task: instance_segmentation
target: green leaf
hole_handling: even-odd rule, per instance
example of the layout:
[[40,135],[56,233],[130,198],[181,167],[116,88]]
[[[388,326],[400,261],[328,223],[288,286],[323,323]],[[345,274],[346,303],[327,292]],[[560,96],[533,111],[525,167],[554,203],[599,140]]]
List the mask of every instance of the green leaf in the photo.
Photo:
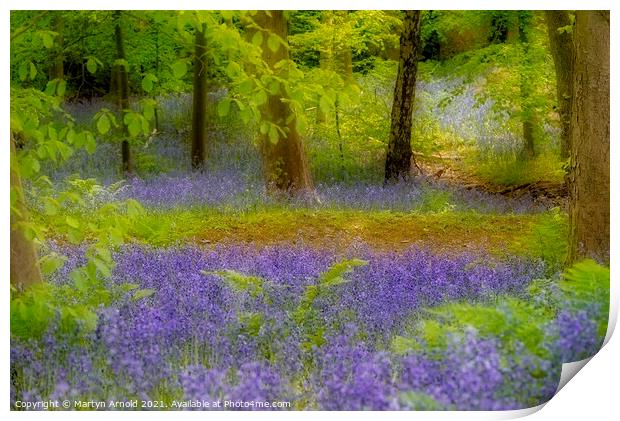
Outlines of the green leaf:
[[255,33],[252,37],[251,41],[253,45],[260,47],[262,45],[263,41],[263,35],[261,31],[259,30],[255,32]]
[[319,285],[326,287],[337,285],[346,282],[343,275],[350,273],[354,268],[368,265],[367,261],[359,259],[347,259],[332,265],[328,269],[328,270],[322,273],[318,281]]
[[19,67],[18,70],[18,74],[20,81],[24,81],[27,79],[28,73],[27,63],[26,62],[22,62]]
[[57,87],[57,80],[51,80],[47,82],[46,87],[44,91],[46,95],[53,96],[55,95]]
[[111,264],[98,257],[94,257],[91,261],[93,262],[96,267],[105,278],[107,278],[111,277]]
[[240,94],[245,95],[249,95],[253,89],[254,85],[252,80],[248,78],[239,83],[237,89]]
[[94,74],[97,70],[97,63],[95,59],[91,57],[87,60],[86,66],[87,70],[92,74]]
[[248,124],[250,121],[252,117],[252,112],[250,108],[245,108],[239,111],[241,112],[239,113],[240,117],[244,124]]
[[40,259],[40,265],[42,273],[45,275],[51,274],[62,267],[67,259],[63,256],[61,256],[55,253],[50,253],[52,254],[47,255]]
[[144,77],[141,84],[144,91],[148,93],[152,91],[154,87],[154,83],[158,81],[157,77],[149,73]]
[[45,215],[49,215],[52,216],[57,214],[58,212],[59,206],[58,202],[54,199],[50,197],[46,197],[43,199]]
[[56,95],[60,96],[64,96],[64,95],[66,91],[66,81],[64,80],[59,80],[56,89]]
[[279,93],[280,89],[280,83],[276,80],[274,80],[270,82],[268,88],[269,92],[271,95],[275,95]]
[[129,123],[127,127],[130,135],[131,137],[135,137],[139,134],[142,129],[142,127],[141,122],[137,119],[132,119],[130,123]]
[[143,115],[146,120],[151,121],[154,117],[155,113],[155,109],[153,105],[149,103],[145,103],[147,104],[143,104],[142,111]]
[[148,297],[153,295],[156,291],[155,289],[141,289],[139,290],[134,292],[132,299],[136,301],[140,299]]
[[41,35],[42,40],[44,47],[48,49],[52,48],[54,43],[53,41],[53,37],[47,32],[42,32]]
[[144,77],[141,84],[143,90],[148,93],[149,92],[151,92],[153,88],[153,82],[150,78]]
[[278,130],[276,126],[272,124],[269,128],[268,136],[271,143],[275,145],[276,144],[277,144],[280,138]]
[[86,151],[90,154],[92,154],[95,152],[97,144],[96,143],[94,136],[89,132],[87,131],[82,133],[84,133],[84,142]]
[[269,132],[269,128],[270,126],[268,122],[264,121],[262,121],[259,129],[260,133],[264,135],[268,133]]
[[29,62],[29,76],[30,80],[34,80],[37,74],[37,70],[35,66],[32,62]]
[[217,112],[220,117],[224,117],[228,115],[230,110],[230,104],[231,102],[229,98],[224,98],[218,103],[217,108]]
[[239,292],[247,291],[251,295],[255,297],[263,293],[263,285],[265,281],[260,277],[244,275],[244,274],[231,270],[224,270],[215,272],[199,271],[204,275],[216,275],[224,279],[231,288]]
[[267,103],[268,98],[267,93],[263,90],[259,90],[254,97],[254,101],[257,106],[263,105],[263,104]]
[[96,124],[98,132],[103,135],[107,133],[110,129],[110,121],[107,115],[108,114],[103,113],[98,120]]
[[70,227],[75,228],[79,228],[79,222],[74,218],[70,216],[66,216],[65,219],[66,224]]
[[280,38],[276,35],[272,33],[272,34],[269,35],[267,42],[268,47],[272,52],[276,52],[279,49],[280,45]]
[[132,218],[139,216],[144,214],[144,209],[140,203],[137,200],[133,199],[128,199],[127,201],[126,199],[127,212],[128,216]]
[[172,68],[173,75],[176,79],[180,79],[181,78],[186,74],[187,70],[187,65],[185,61],[183,60],[178,60],[171,65],[171,70]]
[[227,76],[231,79],[235,79],[240,74],[241,70],[241,68],[239,64],[233,61],[230,61],[227,66],[226,68],[226,72]]
[[78,290],[82,291],[86,291],[89,286],[89,279],[84,270],[84,268],[74,269],[69,275],[69,277],[73,282],[73,283]]

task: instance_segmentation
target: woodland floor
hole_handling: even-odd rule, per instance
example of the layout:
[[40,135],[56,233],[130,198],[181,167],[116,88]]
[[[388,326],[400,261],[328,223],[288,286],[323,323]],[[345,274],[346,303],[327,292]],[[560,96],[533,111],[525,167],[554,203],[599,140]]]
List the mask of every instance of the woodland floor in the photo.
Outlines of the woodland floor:
[[558,207],[566,209],[568,192],[565,182],[549,181],[545,180],[509,186],[494,184],[484,180],[465,170],[462,164],[462,157],[455,154],[439,154],[430,156],[416,155],[417,163],[423,174],[450,184],[487,193],[496,194],[515,199],[529,196],[537,203],[550,207]]

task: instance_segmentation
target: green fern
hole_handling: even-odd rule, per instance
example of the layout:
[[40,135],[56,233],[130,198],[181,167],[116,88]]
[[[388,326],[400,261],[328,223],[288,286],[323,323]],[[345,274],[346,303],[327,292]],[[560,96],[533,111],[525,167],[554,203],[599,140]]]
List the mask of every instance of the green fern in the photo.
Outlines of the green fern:
[[266,281],[262,278],[254,276],[250,276],[231,270],[223,270],[221,271],[215,271],[211,272],[207,271],[201,271],[202,274],[207,275],[217,275],[226,281],[230,288],[238,292],[248,292],[251,296],[255,298],[260,295],[262,295],[264,291],[263,286]]
[[490,305],[463,303],[451,303],[426,311],[428,317],[419,322],[413,336],[420,339],[411,339],[403,337],[395,337],[392,342],[392,349],[401,354],[417,350],[425,346],[433,348],[441,348],[446,347],[449,334],[464,332],[468,327],[472,327],[483,336],[497,337],[507,348],[513,349],[517,341],[521,342],[529,351],[542,357],[547,356],[548,352],[543,345],[545,338],[544,326],[553,318],[553,313],[525,301],[509,297],[503,297],[496,302]]
[[349,282],[344,276],[352,271],[356,267],[365,266],[369,262],[359,259],[344,260],[331,266],[319,276],[316,284],[307,286],[304,291],[300,303],[294,312],[294,319],[298,325],[302,324],[308,319],[312,312],[312,306],[315,301],[323,291],[327,291],[331,287]]
[[559,286],[566,301],[575,309],[581,309],[593,304],[600,306],[598,314],[598,331],[600,336],[604,336],[607,329],[610,301],[610,272],[609,268],[603,266],[590,259],[588,259],[575,264],[564,272],[562,280],[559,282]]

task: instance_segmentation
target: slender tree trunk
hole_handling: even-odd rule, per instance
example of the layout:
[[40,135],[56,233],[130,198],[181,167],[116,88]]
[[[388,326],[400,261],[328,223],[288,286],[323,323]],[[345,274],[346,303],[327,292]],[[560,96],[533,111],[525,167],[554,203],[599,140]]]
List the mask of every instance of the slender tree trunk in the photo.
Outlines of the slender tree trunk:
[[[352,51],[349,45],[341,45],[335,49],[338,57],[339,65],[339,70],[343,76],[345,82],[350,83],[353,78],[352,55]],[[340,20],[346,23],[346,21],[348,18],[349,11],[336,11],[336,16],[340,17]]]
[[[300,194],[314,194],[314,186],[310,175],[305,148],[297,128],[296,119],[288,103],[285,88],[281,85],[278,94],[269,94],[267,103],[261,107],[262,119],[281,128],[284,134],[278,131],[275,141],[267,134],[261,136],[260,145],[267,186],[272,191],[281,193]],[[254,18],[256,25],[276,35],[286,43],[287,39],[287,24],[282,11],[259,11]],[[267,42],[268,36],[263,36],[262,55],[264,60],[274,73],[281,77],[286,78],[286,65],[276,70],[275,65],[283,60],[289,60],[288,46],[280,45],[275,52],[270,49]],[[271,127],[272,134],[275,128]]]
[[203,169],[205,162],[206,126],[207,75],[206,46],[206,25],[204,22],[200,30],[196,30],[195,43],[195,58],[194,71],[193,92],[192,123],[191,138],[192,142],[191,153],[193,169]]
[[609,262],[610,231],[610,11],[577,11],[574,31],[575,51],[571,121],[571,164],[569,176],[569,246],[567,263],[572,263],[582,258],[591,257],[604,262]]
[[385,182],[396,180],[409,177],[411,162],[413,155],[411,145],[412,114],[414,109],[415,87],[418,59],[421,45],[420,38],[420,11],[405,11],[405,17],[403,21],[403,28],[400,38],[400,57],[391,116],[391,127],[385,166]]
[[528,18],[523,14],[528,12],[520,12],[518,18],[518,27],[519,41],[522,51],[523,68],[527,70],[520,73],[520,90],[522,114],[523,137],[524,141],[522,154],[526,160],[535,156],[536,117],[534,108],[531,103],[531,89],[532,84],[529,75],[529,67],[530,63],[529,54],[529,41],[526,27]]
[[12,206],[10,214],[10,246],[11,250],[10,259],[10,281],[12,285],[21,290],[42,281],[41,271],[39,265],[37,253],[34,242],[27,238],[21,225],[28,220],[28,214],[23,194],[22,186],[17,166],[15,141],[11,134],[11,156],[10,181],[12,201]]
[[64,52],[63,54],[64,44],[63,34],[64,26],[64,19],[61,11],[53,11],[52,24],[52,30],[58,33],[55,44],[52,50],[51,59],[51,65],[49,71],[49,80],[64,80]]
[[[334,70],[334,34],[332,30],[332,41],[323,45],[319,53],[319,63],[320,69],[327,71]],[[321,11],[321,22],[326,25],[331,29],[333,25],[333,17],[334,11],[328,10]],[[317,123],[325,123],[329,120],[323,111],[320,106],[317,106],[316,113],[317,111]]]
[[121,115],[122,134],[123,138],[121,147],[122,157],[122,172],[125,177],[132,173],[131,153],[128,138],[129,134],[126,125],[124,124],[123,117],[124,110],[129,109],[129,91],[128,76],[126,64],[126,57],[124,47],[124,43],[121,25],[122,11],[116,11],[115,14],[116,21],[115,30],[116,56],[118,60],[123,60],[125,64],[118,64],[114,66],[113,77],[116,77],[117,97],[118,108]]
[[[160,74],[160,51],[159,34],[161,27],[158,25],[155,32],[155,43],[156,55],[155,68],[156,76],[159,80]],[[154,110],[154,119],[156,133],[160,131],[159,116],[159,102],[156,103]]]
[[570,131],[571,109],[573,82],[574,51],[573,44],[572,32],[564,30],[560,33],[557,28],[570,27],[571,23],[568,11],[554,11],[545,11],[550,47],[554,62],[556,78],[556,84],[558,108],[558,112],[561,123],[560,150],[560,155],[562,159],[568,159],[570,152]]

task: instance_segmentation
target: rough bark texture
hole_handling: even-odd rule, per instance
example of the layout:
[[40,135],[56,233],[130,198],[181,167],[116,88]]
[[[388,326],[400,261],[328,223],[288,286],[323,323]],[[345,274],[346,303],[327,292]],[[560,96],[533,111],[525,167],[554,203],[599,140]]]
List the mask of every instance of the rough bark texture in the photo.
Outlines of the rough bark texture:
[[608,263],[610,242],[610,72],[610,11],[577,11],[574,33],[575,51],[571,124],[571,166],[569,176],[569,247],[567,263],[572,263],[582,258],[591,257]]
[[570,27],[571,23],[568,11],[553,11],[545,11],[550,47],[554,62],[556,78],[556,83],[558,107],[558,112],[561,123],[560,152],[562,160],[568,158],[570,153],[570,129],[571,109],[573,82],[574,50],[573,45],[572,32],[566,31],[559,32],[558,28]]
[[420,51],[420,11],[405,11],[405,17],[403,21],[403,28],[400,38],[400,55],[398,71],[394,94],[394,100],[391,115],[391,126],[385,168],[385,181],[395,180],[408,177],[410,170],[412,157],[411,140],[412,116],[415,94],[415,87],[418,59]]
[[[124,65],[118,64],[114,66],[113,77],[116,77],[117,97],[118,108],[121,114],[121,123],[123,131],[123,138],[121,147],[122,157],[122,171],[125,176],[131,174],[132,168],[130,146],[127,139],[128,135],[128,131],[122,119],[124,110],[129,108],[129,90],[127,69]],[[126,60],[122,30],[121,25],[121,12],[117,11],[115,14],[116,21],[115,30],[116,58],[120,60]]]
[[41,271],[39,266],[37,253],[34,242],[25,237],[21,223],[27,221],[27,209],[25,204],[21,182],[15,161],[16,157],[16,152],[15,141],[11,135],[11,159],[13,163],[10,170],[10,182],[12,195],[16,195],[15,209],[11,209],[10,216],[10,281],[12,285],[21,290],[42,281]]
[[61,11],[53,11],[51,26],[53,31],[58,33],[52,50],[50,59],[51,63],[49,70],[49,80],[64,80],[64,55],[63,51],[64,47],[64,40],[62,35],[64,27],[64,19]]
[[192,167],[195,169],[203,169],[206,156],[205,150],[206,138],[206,129],[207,73],[206,50],[206,24],[203,23],[201,29],[196,31],[195,42],[195,58],[193,88],[192,122],[191,139],[191,149]]
[[[271,141],[268,135],[262,135],[259,140],[267,186],[271,191],[292,194],[313,194],[314,188],[310,174],[304,145],[296,127],[296,119],[289,106],[286,102],[286,95],[284,87],[280,86],[280,91],[274,95],[269,95],[267,103],[261,107],[262,119],[278,126],[286,133],[285,137],[279,132],[277,142]],[[286,42],[287,38],[287,25],[282,11],[259,11],[254,18],[255,23],[260,27],[278,36]],[[273,72],[286,79],[285,66],[275,70],[275,64],[283,60],[289,60],[288,49],[282,45],[274,52],[267,45],[268,36],[263,36],[262,57]]]

